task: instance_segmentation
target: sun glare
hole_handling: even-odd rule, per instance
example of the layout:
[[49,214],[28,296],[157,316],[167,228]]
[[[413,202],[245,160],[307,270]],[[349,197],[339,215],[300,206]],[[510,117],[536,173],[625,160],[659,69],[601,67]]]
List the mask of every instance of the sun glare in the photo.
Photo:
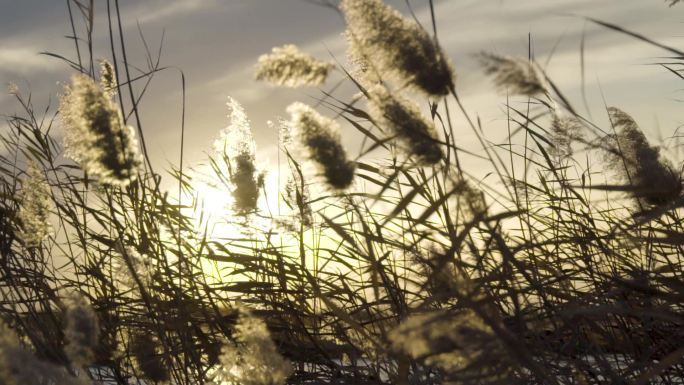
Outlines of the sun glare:
[[274,225],[272,219],[276,219],[278,213],[272,210],[277,207],[280,196],[279,180],[276,174],[268,172],[265,174],[263,190],[259,195],[255,212],[246,215],[238,214],[234,208],[235,200],[231,188],[217,181],[217,178],[212,176],[213,172],[209,166],[200,166],[191,174],[192,182],[192,191],[183,197],[189,216],[194,219],[197,232],[207,231],[206,236],[225,238],[235,234],[237,230],[233,226],[249,220],[252,225],[265,226]]

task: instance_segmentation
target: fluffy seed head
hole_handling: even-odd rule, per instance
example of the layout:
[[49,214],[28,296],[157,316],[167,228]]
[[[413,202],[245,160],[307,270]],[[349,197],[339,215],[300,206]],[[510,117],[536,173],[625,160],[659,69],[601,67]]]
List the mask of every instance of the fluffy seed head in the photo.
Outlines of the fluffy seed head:
[[499,383],[512,375],[511,365],[502,345],[490,327],[478,316],[473,311],[464,309],[453,313],[449,313],[437,311],[429,313],[412,315],[390,332],[389,338],[393,349],[403,352],[416,359],[443,370],[447,379],[456,380],[461,376],[472,379],[476,378],[484,382],[474,381],[474,383]]
[[27,175],[22,181],[22,188],[20,196],[20,205],[18,213],[18,217],[21,227],[18,235],[27,247],[36,247],[54,232],[49,220],[50,216],[54,208],[54,204],[52,200],[50,187],[44,175],[35,162],[31,161],[28,166]]
[[301,52],[296,45],[287,44],[281,47],[274,47],[271,53],[260,56],[257,63],[255,76],[257,80],[263,80],[277,85],[289,87],[312,86],[320,86],[325,82],[334,64],[321,61],[308,54]]
[[546,92],[545,80],[540,70],[536,64],[527,59],[502,56],[489,53],[481,53],[479,57],[484,69],[487,74],[493,76],[496,86],[502,90],[510,92],[511,94],[532,97],[547,93]]
[[28,351],[23,348],[15,333],[4,324],[0,324],[0,378],[2,378],[3,384],[20,385],[31,383],[41,377],[34,372],[38,367],[33,366],[37,363],[35,357]]
[[399,12],[384,4],[382,0],[342,0],[340,7],[344,14],[347,25],[347,35],[351,57],[363,58],[374,65],[379,74],[388,74],[401,84],[409,84],[430,95],[440,96],[448,94],[454,86],[452,67],[441,49],[425,30],[413,20],[403,17]]
[[79,163],[90,175],[95,177],[103,184],[123,187],[131,183],[137,176],[142,164],[134,129],[129,126],[124,125],[121,115],[111,100],[110,95],[104,91],[93,79],[85,75],[80,74],[72,77],[72,84],[64,88],[65,92],[60,98],[60,111],[62,123],[65,133],[65,155]]
[[18,95],[20,91],[18,86],[17,84],[13,82],[9,82],[8,86],[7,87],[7,91],[9,95]]
[[131,336],[129,348],[136,368],[144,377],[144,378],[156,383],[165,381],[169,379],[169,373],[162,355],[158,351],[158,341],[149,333],[138,332]]
[[227,163],[230,180],[233,185],[233,194],[235,201],[235,208],[238,213],[245,214],[256,210],[259,191],[263,184],[263,175],[258,171],[255,163],[256,155],[256,145],[252,135],[250,122],[242,106],[234,98],[229,98],[227,104],[230,110],[229,117],[230,123],[221,133],[219,138],[214,145],[216,150]]
[[154,260],[149,255],[139,253],[135,247],[128,246],[124,249],[120,249],[113,259],[112,265],[115,279],[123,290],[130,290],[132,289],[139,290],[138,284],[124,259],[127,258],[131,264],[142,284],[148,286],[151,284],[155,274],[155,269]]
[[94,351],[98,345],[99,330],[97,316],[86,299],[79,295],[74,295],[68,299],[66,311],[66,323],[65,334],[66,342],[65,351],[71,362],[75,365],[82,367],[92,364],[94,357]]
[[455,208],[459,208],[455,215],[461,215],[467,222],[478,216],[485,215],[488,210],[488,205],[486,200],[484,191],[482,190],[470,180],[460,176],[456,176],[451,180],[449,184],[453,190],[453,195],[458,203],[453,206]]
[[341,143],[338,124],[334,120],[324,117],[309,106],[296,101],[286,109],[291,116],[291,124],[295,129],[302,145],[307,149],[309,159],[313,161],[322,169],[322,173],[329,186],[338,189],[347,188],[353,180],[355,168],[355,164],[347,159],[346,152]]
[[350,69],[350,75],[365,88],[369,88],[382,83],[381,77],[377,70],[372,66],[367,58],[358,56],[360,54],[354,50],[355,45],[353,44],[353,40],[351,36],[347,36],[348,44],[347,55],[347,59]]
[[554,114],[551,123],[551,135],[550,139],[553,146],[549,149],[549,153],[557,159],[565,159],[569,157],[573,154],[572,144],[574,141],[582,138],[581,125],[577,119],[573,117],[564,117]]
[[631,116],[615,107],[611,107],[608,111],[612,124],[616,130],[615,143],[615,151],[607,156],[611,167],[616,170],[625,182],[631,184],[634,197],[650,205],[660,205],[668,202],[678,197],[682,191],[681,178],[666,159],[661,159],[658,147],[651,146],[641,130]]
[[86,376],[74,377],[62,368],[48,362],[39,360],[31,351],[24,347],[14,332],[5,325],[0,324],[0,382],[4,385],[50,384],[59,385],[84,385],[91,384],[86,378]]
[[292,372],[292,368],[289,362],[279,354],[267,328],[265,323],[245,309],[241,309],[233,335],[236,343],[226,342],[219,357],[220,365],[212,372],[213,384],[220,385],[238,384],[243,385],[283,385]]
[[371,116],[378,125],[395,133],[398,138],[402,140],[409,153],[417,158],[421,163],[430,164],[437,164],[444,156],[437,140],[437,134],[433,122],[425,118],[416,104],[408,99],[393,95],[383,86],[378,85],[369,90],[369,112]]
[[313,220],[313,214],[311,206],[309,203],[309,189],[307,184],[303,183],[302,179],[297,172],[293,172],[285,187],[284,202],[294,211],[293,218],[295,223],[300,224],[305,228],[311,227]]
[[430,296],[440,301],[445,301],[454,298],[469,296],[474,297],[478,295],[471,279],[468,278],[465,273],[458,269],[443,251],[436,248],[431,244],[428,249],[417,251],[413,258],[417,265],[417,277],[420,281],[421,285]]
[[111,96],[115,95],[118,86],[116,77],[116,73],[114,68],[112,64],[106,59],[102,59],[100,62],[100,83],[103,90]]

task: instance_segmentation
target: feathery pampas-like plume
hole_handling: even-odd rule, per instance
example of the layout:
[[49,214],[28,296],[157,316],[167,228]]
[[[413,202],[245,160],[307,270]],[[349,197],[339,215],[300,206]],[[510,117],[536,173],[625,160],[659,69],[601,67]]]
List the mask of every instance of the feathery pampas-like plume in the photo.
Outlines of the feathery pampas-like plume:
[[532,97],[547,93],[547,88],[545,84],[545,80],[541,71],[535,63],[525,58],[510,57],[487,53],[481,53],[479,56],[480,61],[484,68],[486,74],[493,76],[497,87],[514,95],[519,95]]
[[[284,203],[289,208],[290,212],[284,214],[279,212],[279,218],[274,222],[279,226],[287,231],[295,232],[300,230],[300,227],[310,228],[313,223],[313,214],[311,206],[309,203],[309,186],[304,179],[299,165],[290,165],[290,174],[282,187],[281,196]],[[287,151],[293,140],[293,128],[291,123],[281,118],[277,123],[270,121],[268,123],[270,129],[278,132],[278,140],[281,148]]]
[[135,180],[142,164],[134,129],[124,124],[120,113],[112,101],[109,94],[102,89],[92,78],[82,74],[73,75],[71,85],[65,87],[65,91],[60,100],[60,112],[65,134],[64,142],[65,146],[65,155],[80,164],[86,172],[97,178],[101,184],[124,187]]
[[573,155],[572,143],[576,140],[582,139],[581,124],[579,120],[575,117],[567,117],[554,113],[552,117],[550,135],[550,140],[552,144],[548,151],[550,155],[554,157],[556,161],[567,159]]
[[273,47],[271,54],[265,54],[260,56],[257,63],[255,75],[256,79],[266,81],[277,85],[296,88],[302,86],[320,86],[325,82],[334,64],[321,61],[308,54],[301,52],[296,45],[287,44],[281,47]]
[[313,214],[311,206],[309,203],[310,198],[308,185],[304,184],[301,178],[297,172],[293,172],[286,184],[283,199],[286,204],[293,210],[293,224],[300,224],[305,228],[310,228],[313,223]]
[[611,122],[616,132],[615,139],[615,153],[608,154],[608,160],[612,168],[616,170],[625,182],[631,184],[633,189],[632,194],[635,198],[651,205],[660,205],[668,202],[678,197],[682,191],[681,179],[667,159],[661,159],[658,147],[651,146],[641,130],[631,116],[617,108],[611,106],[608,110]]
[[94,358],[94,351],[97,346],[99,334],[99,326],[97,317],[91,306],[84,297],[74,294],[66,301],[66,327],[64,332],[66,340],[65,351],[72,364],[80,367],[84,367],[92,363]]
[[129,337],[129,349],[132,356],[135,369],[141,373],[143,377],[155,383],[167,381],[169,378],[169,373],[163,357],[159,350],[159,344],[156,338],[150,334],[138,331]]
[[64,385],[86,385],[91,383],[84,376],[74,377],[68,374],[66,370],[50,363],[38,359],[33,353],[23,346],[15,333],[3,324],[0,324],[0,382],[4,385],[26,385],[41,384]]
[[13,82],[9,82],[8,86],[7,87],[7,91],[9,95],[13,95],[15,96],[19,95],[20,91],[18,86],[17,84]]
[[116,94],[118,85],[115,70],[112,64],[106,59],[102,59],[100,62],[100,83],[102,88],[108,95],[113,96]]
[[113,259],[112,266],[116,282],[125,290],[140,290],[138,284],[125,260],[127,258],[138,277],[145,290],[151,284],[155,275],[155,271],[154,260],[147,255],[139,253],[135,247],[128,246],[119,250]]
[[252,135],[251,124],[242,106],[234,99],[229,97],[227,104],[230,110],[229,116],[230,124],[220,132],[220,136],[214,144],[215,150],[221,155],[228,165],[230,180],[234,187],[233,194],[235,201],[234,208],[239,213],[244,214],[255,211],[260,189],[264,184],[263,174],[258,171],[255,163],[256,157],[256,145]]
[[443,370],[445,380],[459,382],[468,377],[476,383],[504,383],[514,376],[512,363],[508,358],[504,347],[493,331],[473,310],[463,309],[454,312],[437,311],[409,316],[400,325],[390,332],[389,337],[393,349],[403,352],[416,359]]
[[230,342],[225,342],[219,359],[220,365],[216,367],[212,374],[214,385],[238,384],[243,385],[283,385],[293,370],[289,362],[278,353],[265,323],[245,308],[241,308],[233,335],[235,339],[236,347]]
[[54,208],[54,204],[52,200],[50,187],[45,177],[34,161],[30,161],[27,170],[27,175],[22,181],[22,186],[20,204],[18,215],[20,222],[21,228],[18,235],[27,247],[38,247],[44,239],[53,234],[53,228],[49,221],[50,215]]
[[410,84],[430,95],[441,96],[448,94],[454,86],[452,67],[442,50],[423,28],[414,21],[403,17],[399,12],[384,4],[382,0],[342,0],[340,7],[344,14],[348,29],[346,33],[349,41],[350,56],[371,62],[380,74],[388,73],[401,84]]
[[437,134],[433,122],[425,118],[421,113],[418,106],[411,100],[392,95],[385,87],[378,85],[369,89],[369,114],[377,124],[394,132],[404,143],[409,153],[414,156],[421,162],[427,164],[436,164],[442,159],[443,153],[437,140]]
[[309,106],[299,102],[291,104],[286,110],[291,116],[291,122],[301,143],[308,151],[309,158],[322,168],[323,175],[328,184],[335,189],[345,189],[352,183],[355,170],[355,164],[347,159],[346,152],[341,143],[338,124],[333,120],[321,115]]

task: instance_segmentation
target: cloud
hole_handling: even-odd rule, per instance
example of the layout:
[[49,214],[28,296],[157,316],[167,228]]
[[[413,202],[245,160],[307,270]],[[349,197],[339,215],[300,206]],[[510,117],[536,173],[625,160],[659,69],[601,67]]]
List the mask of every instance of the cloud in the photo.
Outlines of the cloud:
[[163,1],[156,1],[148,2],[138,7],[133,7],[128,11],[132,16],[123,19],[143,23],[155,23],[174,18],[175,17],[215,6],[218,4],[216,0],[167,0]]
[[51,67],[50,63],[45,56],[38,54],[42,50],[31,47],[6,47],[0,47],[0,71],[24,74],[37,70],[47,70]]

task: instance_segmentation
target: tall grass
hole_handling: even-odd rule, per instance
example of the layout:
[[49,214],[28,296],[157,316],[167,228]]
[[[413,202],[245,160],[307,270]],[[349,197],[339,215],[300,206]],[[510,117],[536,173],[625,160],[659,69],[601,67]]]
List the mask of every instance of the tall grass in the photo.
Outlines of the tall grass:
[[[5,325],[0,340],[0,377],[5,384],[40,383],[306,384],[678,384],[684,382],[684,297],[681,169],[652,146],[628,112],[606,108],[607,127],[583,117],[533,59],[481,54],[482,66],[499,88],[524,104],[505,102],[509,134],[502,143],[487,139],[478,119],[464,108],[453,67],[436,40],[437,25],[431,32],[377,0],[343,0],[339,10],[347,21],[351,63],[335,68],[359,93],[347,102],[324,90],[315,107],[293,103],[291,117],[272,126],[282,132],[279,193],[266,188],[259,172],[248,120],[237,101],[230,101],[232,121],[210,161],[210,177],[234,196],[231,233],[213,234],[197,223],[197,177],[182,162],[168,176],[156,173],[149,162],[138,106],[153,76],[166,69],[148,51],[148,68],[136,74],[128,59],[117,0],[106,1],[110,61],[97,68],[92,38],[95,2],[69,0],[76,59],[56,54],[77,73],[58,111],[42,112],[18,88],[11,91],[24,113],[9,117],[0,160],[0,316]],[[288,45],[260,58],[257,78],[288,86],[318,85],[334,74],[330,65]],[[654,44],[678,56],[665,67],[679,75],[681,52],[610,24],[594,21],[608,28]],[[63,144],[54,134],[56,125],[79,134],[65,141],[84,146],[65,159]],[[341,145],[340,126],[364,139],[358,155]],[[463,166],[473,157],[493,171],[486,184]],[[463,148],[457,139],[469,129],[482,148]],[[277,194],[278,212],[259,206],[260,196]],[[178,183],[178,194],[162,190],[162,177]],[[582,164],[589,156],[606,158],[602,165]],[[615,177],[595,180],[604,169]]]

